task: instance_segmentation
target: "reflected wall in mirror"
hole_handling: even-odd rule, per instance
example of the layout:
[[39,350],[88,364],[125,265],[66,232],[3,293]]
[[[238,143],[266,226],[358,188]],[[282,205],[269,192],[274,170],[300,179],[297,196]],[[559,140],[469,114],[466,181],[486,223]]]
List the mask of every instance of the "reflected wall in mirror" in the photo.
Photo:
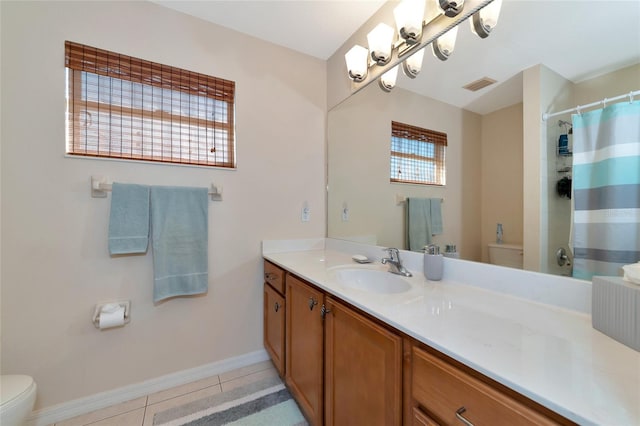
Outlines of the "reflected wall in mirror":
[[[558,137],[568,129],[558,125],[559,120],[571,121],[570,114],[542,122],[541,113],[558,111],[640,89],[640,39],[626,36],[613,26],[592,37],[621,51],[619,40],[628,40],[621,55],[613,59],[612,50],[577,56],[582,43],[594,43],[581,27],[591,27],[599,15],[609,26],[610,2],[591,2],[587,5],[570,2],[505,2],[496,34],[503,30],[502,41],[492,32],[486,49],[500,49],[501,57],[473,62],[465,59],[456,65],[454,56],[446,63],[425,63],[422,73],[415,80],[401,79],[392,93],[384,93],[375,85],[370,85],[331,109],[328,115],[328,237],[372,242],[384,246],[406,247],[405,206],[396,199],[408,197],[442,198],[443,233],[433,239],[443,250],[446,244],[455,244],[462,259],[488,262],[488,244],[495,242],[496,224],[503,223],[505,244],[523,245],[524,269],[571,276],[571,255],[563,267],[557,264],[555,253],[558,248],[569,249],[569,233],[571,226],[571,203],[557,192],[557,180],[570,175],[571,158],[558,155]],[[446,163],[447,179],[445,187],[390,183],[389,177],[390,133],[392,120],[447,133],[448,141]],[[563,31],[547,28],[557,39],[545,49],[527,50],[525,46],[537,37],[541,40],[546,34],[522,34],[518,31],[529,26],[536,8],[554,14],[549,7],[551,3],[578,18],[564,23]],[[458,89],[468,82],[469,69],[483,73],[476,78],[499,76],[498,82],[471,99],[450,85],[460,66],[464,67],[465,81],[456,82]],[[505,74],[508,61],[527,55],[527,65]],[[628,9],[621,27],[640,23],[637,10]],[[565,61],[574,66],[572,75],[559,59],[558,51],[564,52]],[[439,75],[446,79],[450,96],[442,92]],[[464,36],[455,55],[464,50]],[[582,67],[576,74],[575,65],[578,61]]]
[[[442,199],[443,234],[433,236],[433,242],[444,249],[447,244],[455,244],[462,259],[479,261],[488,255],[480,243],[488,237],[482,234],[482,213],[493,223],[503,223],[505,243],[522,244],[522,103],[517,104],[484,116],[401,89],[386,94],[373,85],[348,99],[330,111],[328,117],[328,178],[329,186],[328,209],[328,233],[330,237],[373,242],[379,245],[406,248],[406,205],[401,200],[409,197]],[[394,183],[390,182],[390,141],[392,120],[399,121],[445,133],[448,139],[446,155],[446,186],[440,186]],[[342,217],[345,207],[349,217]]]

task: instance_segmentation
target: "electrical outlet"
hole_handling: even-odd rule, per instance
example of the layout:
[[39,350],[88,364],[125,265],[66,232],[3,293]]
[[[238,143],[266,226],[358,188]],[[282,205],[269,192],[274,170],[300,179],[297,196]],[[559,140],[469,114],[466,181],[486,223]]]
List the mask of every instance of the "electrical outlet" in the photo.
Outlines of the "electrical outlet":
[[310,220],[310,209],[307,203],[305,202],[302,208],[301,215],[301,221],[304,222],[309,222]]
[[346,204],[344,204],[342,210],[342,221],[344,222],[348,222],[349,220],[349,210]]

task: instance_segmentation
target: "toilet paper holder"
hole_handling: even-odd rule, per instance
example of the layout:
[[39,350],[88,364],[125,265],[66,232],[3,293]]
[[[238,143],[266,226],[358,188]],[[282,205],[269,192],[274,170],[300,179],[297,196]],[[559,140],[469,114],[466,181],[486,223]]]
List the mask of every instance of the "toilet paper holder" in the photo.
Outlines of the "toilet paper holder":
[[96,305],[92,319],[93,324],[96,328],[100,328],[100,314],[104,306],[114,304],[124,307],[124,324],[130,323],[130,316],[131,302],[128,300],[119,300],[117,301],[100,302]]

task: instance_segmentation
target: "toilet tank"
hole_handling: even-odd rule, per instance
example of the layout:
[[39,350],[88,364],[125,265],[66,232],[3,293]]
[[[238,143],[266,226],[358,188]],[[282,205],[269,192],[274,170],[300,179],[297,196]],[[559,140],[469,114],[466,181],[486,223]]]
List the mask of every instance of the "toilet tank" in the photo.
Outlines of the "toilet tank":
[[489,263],[502,266],[523,269],[523,246],[515,244],[503,244],[491,243],[488,245],[489,255]]

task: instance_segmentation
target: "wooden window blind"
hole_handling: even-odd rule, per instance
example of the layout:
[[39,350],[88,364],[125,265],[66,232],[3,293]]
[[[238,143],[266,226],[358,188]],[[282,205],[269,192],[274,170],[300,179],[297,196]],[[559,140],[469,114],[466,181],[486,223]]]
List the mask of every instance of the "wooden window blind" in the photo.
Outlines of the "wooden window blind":
[[65,45],[65,63],[67,74],[67,153],[71,155],[138,160],[231,168],[236,168],[234,122],[235,82],[67,41]]
[[444,186],[446,182],[445,158],[447,142],[447,134],[406,124],[392,121],[390,168],[390,182],[436,185]]

